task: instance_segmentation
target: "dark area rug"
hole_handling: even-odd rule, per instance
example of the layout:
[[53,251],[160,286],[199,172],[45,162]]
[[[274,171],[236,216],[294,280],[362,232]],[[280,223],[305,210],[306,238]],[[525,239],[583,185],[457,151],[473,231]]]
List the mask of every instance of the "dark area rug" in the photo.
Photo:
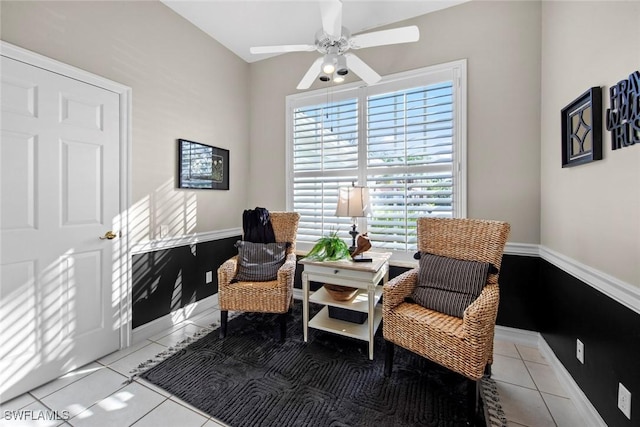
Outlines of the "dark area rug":
[[[381,327],[376,335],[374,361],[369,361],[367,342],[309,329],[309,343],[303,342],[301,303],[296,301],[288,321],[287,340],[282,344],[279,339],[277,315],[245,313],[229,321],[226,339],[220,340],[216,330],[193,342],[139,376],[173,394],[188,403],[233,427],[252,426],[459,426],[468,425],[466,406],[467,387],[464,378],[401,348],[396,347],[393,373],[390,378],[384,378],[384,344]],[[483,411],[475,425],[485,425],[485,417],[500,421],[500,409],[491,380],[483,380]],[[312,313],[320,308],[311,306]]]

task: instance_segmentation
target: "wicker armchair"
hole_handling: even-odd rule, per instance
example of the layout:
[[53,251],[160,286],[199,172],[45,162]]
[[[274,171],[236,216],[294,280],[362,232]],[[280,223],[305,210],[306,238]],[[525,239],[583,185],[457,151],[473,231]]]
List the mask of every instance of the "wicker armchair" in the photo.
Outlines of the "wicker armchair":
[[[490,366],[493,360],[493,338],[499,300],[498,274],[489,274],[486,284],[480,295],[464,312],[463,319],[428,309],[416,304],[405,302],[405,298],[411,294],[416,285],[418,274],[417,267],[395,278],[383,286],[383,333],[386,343],[385,376],[391,375],[394,345],[398,345],[435,362],[470,379],[470,387],[476,388],[471,397],[476,410],[478,399],[478,381],[486,371],[490,374]],[[447,257],[471,261],[489,262],[500,269],[503,252],[510,229],[509,223],[496,221],[465,219],[419,218],[417,222],[418,251]]]
[[295,243],[300,214],[295,212],[271,212],[270,217],[275,236],[277,242],[289,242],[285,261],[278,271],[276,280],[264,282],[240,282],[231,283],[237,272],[237,256],[225,261],[217,270],[219,290],[218,292],[221,315],[220,338],[224,338],[226,334],[228,311],[260,312],[281,314],[280,321],[281,339],[284,340],[286,333],[286,314],[290,309],[293,297],[293,285],[296,266]]

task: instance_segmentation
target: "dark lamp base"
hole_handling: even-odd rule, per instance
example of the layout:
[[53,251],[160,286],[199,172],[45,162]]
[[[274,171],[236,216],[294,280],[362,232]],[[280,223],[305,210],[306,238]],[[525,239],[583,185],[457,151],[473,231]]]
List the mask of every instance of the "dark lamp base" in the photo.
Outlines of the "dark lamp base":
[[349,248],[349,252],[352,253],[356,250],[356,238],[358,235],[359,234],[357,230],[356,231],[356,226],[354,223],[352,226],[352,230],[349,231],[349,233],[352,237],[352,244]]

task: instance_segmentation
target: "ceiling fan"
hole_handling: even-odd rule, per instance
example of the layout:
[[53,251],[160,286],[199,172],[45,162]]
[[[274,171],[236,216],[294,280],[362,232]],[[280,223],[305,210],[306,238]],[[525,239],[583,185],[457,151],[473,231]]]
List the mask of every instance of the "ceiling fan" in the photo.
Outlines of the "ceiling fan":
[[377,83],[382,77],[357,56],[347,50],[419,41],[419,29],[415,26],[410,26],[361,34],[352,36],[349,30],[342,26],[342,2],[338,0],[320,1],[320,8],[322,20],[322,28],[316,32],[314,44],[267,46],[251,47],[250,52],[254,54],[299,52],[316,50],[324,55],[315,60],[298,85],[297,90],[308,89],[317,77],[322,81],[327,82],[332,80],[337,83],[344,81],[344,77],[351,70],[369,85]]

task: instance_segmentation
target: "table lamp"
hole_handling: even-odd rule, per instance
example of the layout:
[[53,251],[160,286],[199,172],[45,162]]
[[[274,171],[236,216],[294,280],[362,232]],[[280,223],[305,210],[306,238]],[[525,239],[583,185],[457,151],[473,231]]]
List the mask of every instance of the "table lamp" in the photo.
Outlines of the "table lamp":
[[356,248],[356,239],[358,232],[356,229],[358,217],[365,217],[371,214],[368,188],[352,184],[352,187],[339,187],[339,197],[335,215],[339,217],[352,217],[352,230],[348,232],[352,237],[352,245],[349,249],[350,253],[354,252]]

